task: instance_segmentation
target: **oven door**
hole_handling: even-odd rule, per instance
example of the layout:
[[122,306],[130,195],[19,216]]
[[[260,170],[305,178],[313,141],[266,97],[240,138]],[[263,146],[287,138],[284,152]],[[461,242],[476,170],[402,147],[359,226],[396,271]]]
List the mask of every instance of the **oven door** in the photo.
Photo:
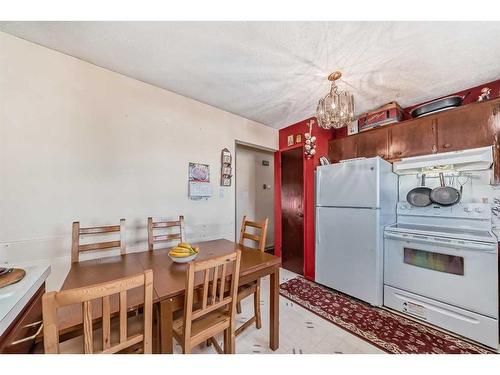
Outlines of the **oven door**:
[[384,284],[388,285],[488,316],[495,318],[498,314],[498,268],[497,249],[495,244],[470,241],[462,241],[445,238],[386,231],[384,237],[385,244],[384,265]]

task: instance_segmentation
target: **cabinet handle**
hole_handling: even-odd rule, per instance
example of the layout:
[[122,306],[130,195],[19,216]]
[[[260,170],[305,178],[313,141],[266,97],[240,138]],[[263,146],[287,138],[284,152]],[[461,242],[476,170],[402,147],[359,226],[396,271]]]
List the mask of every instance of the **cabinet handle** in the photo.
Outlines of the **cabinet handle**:
[[435,144],[432,146],[432,152],[435,153],[437,152],[437,148]]
[[447,143],[442,146],[445,148],[449,148],[451,145],[448,143]]
[[399,155],[403,154],[403,151],[397,151],[393,154],[400,156]]
[[26,325],[24,328],[26,328],[31,326],[35,326],[37,324],[41,324],[35,334],[15,341],[10,344],[10,346],[14,346],[19,344],[25,342],[33,340],[42,332],[43,328],[43,322],[41,321]]

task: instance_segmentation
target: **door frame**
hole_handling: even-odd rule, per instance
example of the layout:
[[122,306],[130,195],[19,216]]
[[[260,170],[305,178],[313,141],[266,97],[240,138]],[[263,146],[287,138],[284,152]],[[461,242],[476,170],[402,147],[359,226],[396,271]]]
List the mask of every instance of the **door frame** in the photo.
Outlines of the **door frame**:
[[[238,220],[238,206],[236,186],[237,186],[237,175],[236,171],[237,167],[237,147],[242,146],[260,151],[269,152],[270,156],[275,154],[280,151],[277,150],[243,141],[237,140],[236,138],[234,145],[233,169],[234,181],[234,193],[233,198],[235,206],[234,207],[234,220],[235,224],[234,226],[235,230],[234,232],[235,242],[238,243],[241,226],[241,224]],[[276,182],[276,164],[275,164],[273,173],[274,179]],[[276,220],[274,220],[275,234],[274,238],[276,243]],[[274,181],[274,186],[276,192],[277,186]],[[276,253],[276,244],[274,246]],[[276,199],[276,193],[275,194],[274,199]],[[276,156],[274,162],[276,163]],[[274,203],[276,207],[276,201]]]

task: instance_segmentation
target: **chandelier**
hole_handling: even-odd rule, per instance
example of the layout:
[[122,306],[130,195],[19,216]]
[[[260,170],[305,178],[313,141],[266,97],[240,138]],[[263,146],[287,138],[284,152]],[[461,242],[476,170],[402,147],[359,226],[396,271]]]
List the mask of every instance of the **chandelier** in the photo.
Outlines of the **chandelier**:
[[352,94],[346,91],[340,91],[335,81],[339,79],[342,75],[341,71],[336,71],[328,76],[328,80],[332,82],[330,91],[324,98],[320,99],[318,103],[316,116],[319,126],[325,129],[338,128],[344,127],[354,120],[354,99]]

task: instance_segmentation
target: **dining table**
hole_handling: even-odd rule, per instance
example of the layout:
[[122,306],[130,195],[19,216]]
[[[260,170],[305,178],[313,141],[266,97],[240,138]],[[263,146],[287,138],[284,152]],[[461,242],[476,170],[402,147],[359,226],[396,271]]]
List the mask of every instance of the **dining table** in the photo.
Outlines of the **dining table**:
[[[61,290],[86,287],[95,284],[110,281],[137,274],[149,269],[153,270],[154,301],[157,320],[157,333],[159,337],[159,353],[173,353],[173,335],[172,331],[174,316],[184,309],[184,297],[186,285],[186,275],[187,263],[174,263],[168,254],[170,249],[155,249],[77,262],[72,264]],[[279,272],[281,264],[280,257],[224,239],[215,239],[191,244],[199,248],[199,254],[196,260],[203,260],[241,250],[241,256],[239,285],[243,285],[263,278],[269,275],[269,348],[276,351],[279,347]],[[82,311],[81,306],[72,305],[58,309],[58,326],[60,334],[74,330],[82,326]],[[126,304],[129,310],[139,309],[144,303],[143,289],[139,288],[129,291]],[[102,316],[102,308],[100,303],[92,303],[92,310],[93,317],[97,322]],[[119,311],[119,298],[115,295],[110,301],[111,313]],[[203,282],[200,274],[195,280],[195,287],[201,286]],[[228,269],[227,276],[231,276],[231,269]]]

